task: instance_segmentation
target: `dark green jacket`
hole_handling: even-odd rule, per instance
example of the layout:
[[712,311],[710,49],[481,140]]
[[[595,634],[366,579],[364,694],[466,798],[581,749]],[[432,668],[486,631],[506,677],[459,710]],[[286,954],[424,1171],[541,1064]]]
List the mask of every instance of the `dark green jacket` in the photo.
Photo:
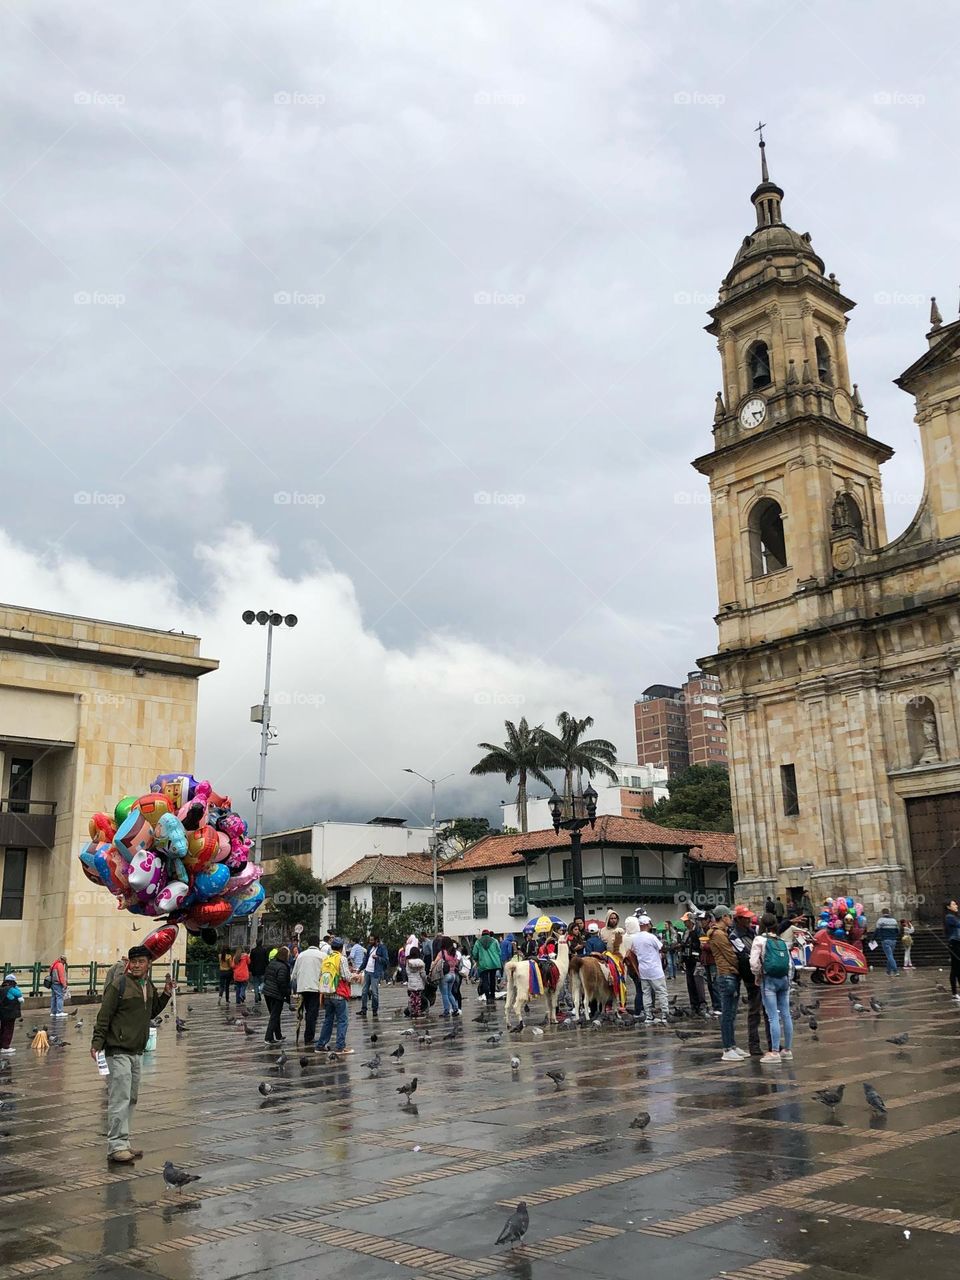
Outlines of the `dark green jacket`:
[[151,1021],[164,1009],[170,998],[166,993],[157,991],[149,977],[140,982],[125,973],[107,985],[94,1027],[91,1046],[96,1052],[103,1048],[108,1055],[115,1052],[138,1055],[143,1053],[148,1039]]
[[482,936],[475,942],[470,957],[475,961],[480,972],[486,972],[492,970],[499,970],[502,966],[500,944],[498,940],[492,935]]

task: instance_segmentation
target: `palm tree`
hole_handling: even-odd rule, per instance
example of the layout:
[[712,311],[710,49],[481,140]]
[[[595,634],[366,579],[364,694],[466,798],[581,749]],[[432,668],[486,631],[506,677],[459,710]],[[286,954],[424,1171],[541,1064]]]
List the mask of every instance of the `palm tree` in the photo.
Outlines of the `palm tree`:
[[507,741],[501,746],[485,742],[478,743],[478,747],[487,753],[471,770],[471,775],[503,774],[507,783],[518,780],[517,803],[521,832],[527,833],[527,783],[528,775],[547,785],[551,784],[542,767],[544,763],[541,726],[529,727],[526,718],[522,718],[517,726],[509,720],[504,722],[507,735]]
[[577,777],[577,794],[582,794],[582,779],[585,771],[591,780],[596,775],[603,775],[615,783],[620,779],[613,766],[616,762],[616,749],[613,743],[602,738],[583,740],[583,735],[594,723],[593,717],[578,719],[564,711],[557,716],[558,735],[544,730],[541,735],[545,756],[544,761],[545,767],[564,769],[564,812],[572,812],[574,789],[574,773]]

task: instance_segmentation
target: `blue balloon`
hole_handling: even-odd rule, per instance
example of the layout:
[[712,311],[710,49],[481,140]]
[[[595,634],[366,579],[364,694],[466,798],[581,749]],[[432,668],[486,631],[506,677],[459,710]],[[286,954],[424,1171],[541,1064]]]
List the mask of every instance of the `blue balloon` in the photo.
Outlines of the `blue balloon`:
[[194,882],[194,890],[200,899],[204,900],[220,895],[231,875],[231,871],[225,864],[217,863],[197,875]]
[[249,887],[226,899],[234,907],[233,918],[242,918],[256,911],[265,899],[264,887],[257,882],[255,893],[242,900],[240,895],[247,894]]

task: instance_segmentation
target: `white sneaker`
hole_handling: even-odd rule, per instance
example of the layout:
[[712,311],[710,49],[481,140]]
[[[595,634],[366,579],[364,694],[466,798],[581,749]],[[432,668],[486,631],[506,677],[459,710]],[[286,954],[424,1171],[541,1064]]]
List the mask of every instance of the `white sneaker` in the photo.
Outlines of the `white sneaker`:
[[727,1050],[722,1054],[721,1059],[722,1062],[731,1063],[742,1063],[744,1057],[734,1050]]
[[656,1021],[658,1021],[658,1025],[667,1026],[668,1023],[666,1018],[661,1018]]
[[770,1051],[763,1054],[760,1059],[761,1064],[779,1064],[781,1060],[781,1056],[779,1052]]
[[16,1050],[13,1046],[12,1047],[0,1049],[0,1053],[7,1055],[15,1054]]
[[749,1057],[749,1054],[738,1047],[734,1046],[732,1052],[738,1055],[741,1059],[745,1059]]

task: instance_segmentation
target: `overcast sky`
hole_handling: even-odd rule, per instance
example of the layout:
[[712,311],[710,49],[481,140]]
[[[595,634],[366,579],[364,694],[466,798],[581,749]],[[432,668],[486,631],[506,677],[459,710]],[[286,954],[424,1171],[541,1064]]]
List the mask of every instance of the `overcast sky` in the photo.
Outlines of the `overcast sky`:
[[504,717],[551,720],[560,709],[586,715],[633,760],[632,701],[649,682],[677,681],[715,646],[715,582],[706,483],[688,464],[708,447],[720,362],[704,315],[754,218],[748,196],[760,177],[754,124],[765,119],[771,175],[785,188],[784,219],[812,242],[857,305],[848,333],[849,360],[875,434],[898,450],[884,472],[890,534],[907,525],[923,487],[911,402],[890,381],[924,351],[930,294],[954,317],[960,276],[957,139],[960,34],[949,6],[929,3],[642,3],[638,0],[394,0],[390,2],[56,3],[3,6],[0,415],[4,430],[3,598],[18,603],[195,632],[223,668],[202,682],[197,770],[239,793],[256,781],[257,731],[247,719],[262,680],[263,632],[238,620],[245,606],[299,613],[300,628],[277,637],[269,826],[315,816],[427,815],[428,790],[400,770],[445,775],[441,812],[496,812],[507,787],[466,779],[480,739],[501,740]]

